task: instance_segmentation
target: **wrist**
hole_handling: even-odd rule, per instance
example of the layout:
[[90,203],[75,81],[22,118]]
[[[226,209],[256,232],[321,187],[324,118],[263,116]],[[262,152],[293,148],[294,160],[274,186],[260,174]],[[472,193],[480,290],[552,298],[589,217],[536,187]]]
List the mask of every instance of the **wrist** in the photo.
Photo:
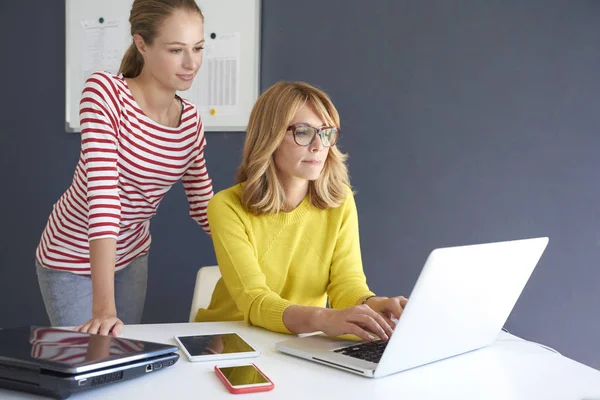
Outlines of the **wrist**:
[[371,296],[367,298],[366,298],[363,304],[365,304],[369,306],[372,309],[376,310],[376,305],[380,302],[388,299],[388,297],[382,296]]
[[94,303],[92,306],[92,314],[95,315],[116,315],[116,307],[113,301],[111,305],[110,301],[109,303],[99,304]]
[[325,316],[332,310],[325,308],[317,307],[313,309],[312,315],[309,317],[310,330],[314,332],[319,331],[324,331],[324,321]]
[[363,305],[367,303],[367,302],[372,298],[378,297],[375,295],[367,295],[369,296],[362,297],[357,303],[357,305]]

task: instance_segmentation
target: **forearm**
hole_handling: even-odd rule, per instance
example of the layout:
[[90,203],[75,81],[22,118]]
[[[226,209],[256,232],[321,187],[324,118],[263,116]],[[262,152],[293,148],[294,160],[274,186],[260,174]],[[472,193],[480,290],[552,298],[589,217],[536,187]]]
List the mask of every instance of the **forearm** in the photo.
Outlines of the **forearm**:
[[186,172],[183,177],[182,181],[188,200],[190,208],[190,216],[210,235],[211,233],[207,217],[207,206],[209,201],[213,196],[213,190],[212,181],[209,176],[206,166],[206,162],[203,155],[203,145],[205,142],[203,137],[201,145],[201,153],[190,168]]
[[104,238],[90,241],[90,259],[93,299],[92,312],[95,314],[116,313],[116,309],[114,289],[114,273],[116,258],[116,239]]
[[287,307],[283,314],[283,323],[291,333],[308,333],[318,331],[320,330],[320,326],[319,321],[323,313],[327,312],[327,308],[308,306],[294,305]]

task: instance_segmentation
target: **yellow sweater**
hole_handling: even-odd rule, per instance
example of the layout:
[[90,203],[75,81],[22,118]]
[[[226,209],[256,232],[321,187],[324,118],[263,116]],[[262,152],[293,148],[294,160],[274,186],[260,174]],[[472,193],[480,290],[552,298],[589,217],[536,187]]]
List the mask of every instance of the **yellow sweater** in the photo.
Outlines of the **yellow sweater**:
[[290,333],[283,322],[282,314],[289,305],[297,305],[325,307],[328,295],[331,308],[339,309],[354,306],[360,298],[373,294],[368,288],[363,270],[360,249],[357,213],[353,195],[350,190],[343,204],[336,208],[321,210],[311,205],[307,196],[299,206],[291,212],[254,216],[241,205],[241,185],[238,184],[215,195],[210,201],[208,207],[208,218],[217,259],[222,276],[216,286],[208,309],[199,309],[195,321],[231,321],[243,319],[246,323],[279,332]]

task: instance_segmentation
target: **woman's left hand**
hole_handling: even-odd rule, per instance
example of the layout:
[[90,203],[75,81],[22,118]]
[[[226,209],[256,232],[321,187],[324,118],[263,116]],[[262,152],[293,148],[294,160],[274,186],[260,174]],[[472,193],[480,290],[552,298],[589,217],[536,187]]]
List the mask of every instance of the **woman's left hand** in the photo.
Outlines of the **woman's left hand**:
[[369,299],[366,303],[369,307],[383,316],[391,327],[395,327],[395,324],[392,320],[392,318],[398,320],[407,304],[408,299],[403,296],[398,296],[390,298],[384,297],[373,297]]

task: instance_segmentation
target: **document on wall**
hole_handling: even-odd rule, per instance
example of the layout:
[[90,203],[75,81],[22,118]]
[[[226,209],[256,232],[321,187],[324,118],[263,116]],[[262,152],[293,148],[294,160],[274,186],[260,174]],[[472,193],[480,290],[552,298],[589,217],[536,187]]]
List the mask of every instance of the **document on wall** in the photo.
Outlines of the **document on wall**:
[[238,114],[240,90],[240,79],[241,37],[240,32],[235,33],[219,34],[214,38],[207,37],[204,49],[203,64],[189,92],[182,95],[194,102],[203,116],[229,116]]
[[123,42],[121,36],[121,31],[119,21],[114,20],[101,22],[95,21],[80,21],[84,32],[82,54],[83,54],[82,77],[82,82],[86,80],[93,72],[102,71],[117,74],[124,51],[119,44]]

